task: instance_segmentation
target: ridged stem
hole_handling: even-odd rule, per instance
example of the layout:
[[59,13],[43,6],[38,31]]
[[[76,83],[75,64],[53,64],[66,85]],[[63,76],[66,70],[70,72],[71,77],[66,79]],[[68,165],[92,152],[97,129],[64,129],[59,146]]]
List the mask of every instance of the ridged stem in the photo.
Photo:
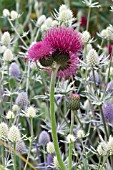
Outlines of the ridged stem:
[[[69,145],[69,156],[68,161],[69,165],[68,166],[68,170],[71,170],[72,168],[72,154],[73,142],[70,142]],[[70,130],[70,134],[74,134],[73,133],[74,119],[74,111],[71,111],[71,123]]]
[[55,112],[54,103],[55,105],[54,96],[54,90],[55,86],[56,76],[59,66],[55,67],[57,68],[53,68],[51,77],[50,90],[50,114],[51,118],[52,132],[52,136],[54,144],[56,154],[59,164],[59,165],[61,169],[62,170],[66,170],[66,167],[64,163],[63,162],[60,151],[58,141],[57,132],[56,121],[55,116]]
[[[14,152],[14,170],[16,170],[16,154]],[[14,151],[16,151],[16,143],[14,143]]]

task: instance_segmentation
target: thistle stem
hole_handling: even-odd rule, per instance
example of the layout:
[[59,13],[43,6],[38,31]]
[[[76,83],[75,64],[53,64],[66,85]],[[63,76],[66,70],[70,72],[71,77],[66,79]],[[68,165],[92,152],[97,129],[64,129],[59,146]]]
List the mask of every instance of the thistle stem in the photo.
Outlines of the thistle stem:
[[100,169],[98,170],[102,170],[110,154],[109,151]]
[[54,90],[56,78],[57,71],[59,67],[59,65],[57,65],[57,67],[52,70],[51,80],[50,89],[50,114],[51,118],[52,132],[52,136],[54,144],[56,154],[59,164],[59,165],[62,170],[66,170],[65,164],[63,162],[60,151],[58,142],[57,131],[56,122],[55,115],[54,102],[55,104],[54,99]]
[[24,169],[25,170],[26,170],[29,159],[30,155],[33,142],[33,120],[34,119],[30,118],[31,128],[31,136],[30,143],[29,150],[26,163]]
[[[72,154],[73,142],[70,142],[69,145],[69,157],[68,161],[69,165],[68,170],[71,170],[72,168]],[[74,134],[73,133],[74,119],[74,111],[71,111],[71,123],[70,130],[70,134]]]
[[87,20],[86,30],[88,31],[89,27],[89,22],[91,11],[91,7],[89,7]]
[[[14,152],[14,170],[16,170],[16,154]],[[16,151],[16,143],[14,143],[14,151]]]
[[[4,146],[3,144],[1,150],[2,148],[2,164],[5,165],[5,162],[4,157],[5,159],[4,152]],[[3,140],[3,142],[4,142],[4,141]]]

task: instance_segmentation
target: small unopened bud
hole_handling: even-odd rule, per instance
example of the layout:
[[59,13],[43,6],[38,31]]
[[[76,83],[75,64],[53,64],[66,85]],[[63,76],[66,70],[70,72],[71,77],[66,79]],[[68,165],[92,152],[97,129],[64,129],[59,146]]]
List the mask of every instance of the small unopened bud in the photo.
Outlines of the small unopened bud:
[[40,26],[41,25],[43,24],[46,19],[46,16],[45,15],[41,15],[38,19],[36,24]]
[[6,49],[6,50],[3,55],[3,59],[8,62],[11,62],[13,59],[13,55],[11,50],[10,49]]
[[6,119],[14,119],[15,116],[13,112],[9,110],[7,114],[6,115]]
[[9,45],[11,40],[9,32],[4,32],[4,33],[1,38],[1,40],[2,44],[7,46],[8,45]]
[[78,110],[80,107],[80,96],[77,94],[71,94],[71,95],[68,101],[68,108],[71,110]]
[[98,53],[97,54],[96,50],[92,49],[88,52],[87,58],[87,62],[89,66],[93,67],[99,64],[99,60]]
[[39,136],[39,141],[38,139],[39,144],[44,145],[46,145],[49,141],[50,143],[50,137],[48,132],[46,131],[42,131]]
[[85,134],[83,130],[78,130],[77,134],[77,138],[81,138],[80,139],[85,137]]
[[106,38],[107,36],[107,30],[105,29],[103,30],[102,30],[100,34],[102,38]]
[[33,106],[31,106],[29,107],[28,108],[26,113],[26,117],[33,118],[36,116],[36,110]]
[[55,153],[54,143],[52,142],[48,142],[47,145],[47,152],[50,154]]
[[18,13],[17,12],[13,10],[12,12],[11,10],[11,18],[14,20],[18,18]]
[[18,105],[13,105],[12,110],[15,112],[17,112],[19,109]]
[[68,143],[74,142],[75,141],[75,137],[71,134],[68,134],[67,139]]
[[6,138],[8,134],[8,127],[6,123],[2,122],[0,124],[0,140],[2,138]]
[[86,43],[88,42],[91,36],[89,32],[88,31],[84,31],[82,34],[83,42]]
[[106,155],[107,155],[107,151],[108,151],[106,142],[105,141],[101,141],[103,142],[100,142],[97,148],[97,150],[98,154],[103,156]]
[[10,16],[10,13],[8,9],[4,9],[3,12],[3,16],[6,17]]

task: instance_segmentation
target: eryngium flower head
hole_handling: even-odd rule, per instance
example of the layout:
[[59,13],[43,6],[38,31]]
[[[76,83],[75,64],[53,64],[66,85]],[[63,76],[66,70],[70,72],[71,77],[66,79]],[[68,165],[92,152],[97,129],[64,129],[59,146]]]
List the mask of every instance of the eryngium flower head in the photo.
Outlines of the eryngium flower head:
[[16,145],[16,151],[22,155],[26,153],[27,151],[25,144],[23,140],[21,140],[17,142]]
[[17,128],[14,124],[9,130],[8,134],[8,138],[11,142],[15,143],[21,140],[21,137],[20,132],[18,128],[18,126]]
[[[94,73],[96,84],[97,86],[99,83],[99,75],[97,71],[95,70],[94,69]],[[90,81],[93,82],[94,82],[93,72],[91,70],[89,76],[90,77]]]
[[108,148],[107,147],[107,143],[105,141],[101,141],[103,142],[100,142],[97,148],[97,150],[98,154],[103,156],[107,154]]
[[6,119],[14,119],[15,116],[13,112],[9,110],[7,114],[6,115]]
[[75,137],[71,134],[68,134],[67,139],[68,143],[73,143],[75,141]]
[[39,60],[42,65],[46,67],[53,66],[51,65],[55,62],[60,65],[57,76],[62,78],[63,77],[68,77],[73,74],[74,74],[79,62],[78,61],[78,55],[76,54],[75,53],[80,51],[82,47],[83,43],[82,42],[82,37],[80,33],[75,30],[71,28],[67,28],[64,26],[58,26],[60,27],[55,27],[51,29],[50,29],[45,33],[43,41],[37,43],[30,48],[28,52],[28,57],[33,59],[35,60]]
[[47,163],[49,166],[52,162],[53,164],[53,161],[52,154],[48,154],[47,159]]
[[13,59],[13,54],[11,50],[10,49],[6,49],[3,55],[3,57],[4,61],[9,62],[11,62]]
[[26,116],[30,118],[34,118],[36,115],[36,110],[33,106],[29,106],[31,107],[28,107],[26,114]]
[[71,95],[68,101],[68,108],[71,110],[78,110],[80,107],[80,96],[77,94],[71,94]]
[[81,138],[80,139],[85,137],[85,135],[84,131],[80,129],[80,130],[77,131],[77,138]]
[[112,122],[113,120],[113,104],[109,103],[111,102],[107,102],[103,104],[102,107],[102,108],[104,115],[105,120]]
[[8,127],[6,123],[2,122],[0,124],[0,140],[2,138],[6,138],[8,134]]
[[42,131],[39,136],[38,143],[42,145],[46,145],[50,140],[50,137],[48,132],[46,131]]
[[53,161],[54,164],[56,168],[57,169],[61,168],[60,167],[57,157],[58,156],[54,156]]
[[54,143],[52,142],[48,142],[47,145],[47,152],[50,154],[55,153]]
[[87,64],[92,67],[94,67],[99,64],[99,60],[98,53],[97,54],[96,50],[92,49],[88,52],[87,59]]
[[4,33],[1,38],[1,40],[2,44],[7,46],[8,45],[9,45],[11,40],[9,32],[4,32]]
[[19,93],[16,99],[16,103],[15,101],[16,105],[17,105],[21,107],[21,108],[25,108],[28,104],[28,96],[26,92],[22,92],[20,93]]
[[113,89],[113,80],[112,80],[108,83],[106,91],[108,93],[112,91]]
[[9,72],[10,76],[16,79],[18,79],[20,75],[20,70],[18,65],[14,62],[10,65],[9,70]]

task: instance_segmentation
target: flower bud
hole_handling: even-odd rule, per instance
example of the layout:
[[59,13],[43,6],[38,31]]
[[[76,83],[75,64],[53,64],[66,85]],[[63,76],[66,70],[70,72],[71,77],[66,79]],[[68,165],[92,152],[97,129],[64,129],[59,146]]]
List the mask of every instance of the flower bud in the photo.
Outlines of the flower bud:
[[63,10],[59,13],[58,20],[61,21],[65,21],[63,22],[71,20],[73,18],[73,14],[71,10],[69,9],[65,9],[67,10]]
[[105,29],[103,30],[102,30],[100,34],[102,38],[106,38],[107,36],[107,30]]
[[48,27],[51,27],[52,25],[52,19],[53,18],[49,17],[45,20],[44,24]]
[[10,49],[6,49],[6,50],[3,55],[4,60],[7,62],[11,62],[13,59],[13,54],[11,50]]
[[4,46],[0,46],[0,54],[4,53],[6,49],[6,46],[2,45]]
[[58,26],[58,24],[59,24],[57,20],[53,20],[52,23],[52,27]]
[[77,94],[71,94],[71,95],[68,101],[68,108],[71,110],[78,110],[80,107],[80,96]]
[[47,145],[47,152],[50,154],[55,153],[54,143],[52,142],[48,142]]
[[36,110],[33,106],[29,106],[31,107],[28,107],[27,111],[26,116],[30,118],[34,118],[36,115]]
[[13,105],[12,110],[15,112],[17,112],[19,109],[18,105]]
[[48,132],[46,131],[42,131],[39,136],[38,142],[40,143],[38,144],[45,145],[49,142],[50,142],[50,137]]
[[6,119],[14,119],[15,117],[15,116],[13,112],[9,110],[6,116]]
[[16,145],[16,151],[22,155],[26,153],[27,151],[25,144],[23,140],[21,140],[17,142]]
[[16,11],[12,10],[11,13],[11,18],[14,20],[18,18],[18,13]]
[[98,154],[103,156],[106,155],[107,155],[107,151],[108,151],[106,142],[105,141],[101,141],[103,142],[100,142],[97,148],[97,150]]
[[71,143],[75,141],[75,137],[71,134],[68,134],[67,139],[68,143]]
[[20,106],[21,108],[25,108],[28,104],[28,97],[26,92],[23,92],[19,93],[16,99],[16,105]]
[[9,72],[10,76],[16,79],[18,79],[20,75],[20,70],[18,65],[14,62],[12,63],[11,64],[9,68]]
[[88,42],[91,36],[89,32],[88,31],[84,31],[82,34],[83,42],[86,43]]
[[10,13],[8,9],[4,9],[3,12],[3,16],[6,17],[10,16]]
[[36,24],[40,26],[41,25],[43,24],[46,19],[46,16],[45,15],[41,15],[38,19]]
[[9,32],[4,32],[4,33],[1,38],[1,40],[2,44],[6,45],[6,46],[10,44],[11,38]]
[[85,137],[85,134],[83,130],[78,130],[77,134],[77,138],[81,138],[80,139]]

